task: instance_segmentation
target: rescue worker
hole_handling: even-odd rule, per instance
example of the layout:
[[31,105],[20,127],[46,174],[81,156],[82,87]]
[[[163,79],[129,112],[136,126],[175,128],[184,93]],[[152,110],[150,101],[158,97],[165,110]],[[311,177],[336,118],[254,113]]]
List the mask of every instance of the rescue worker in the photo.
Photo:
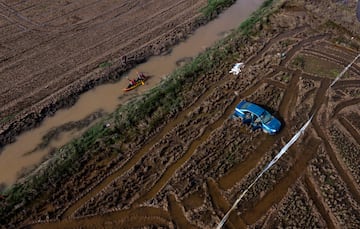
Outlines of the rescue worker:
[[129,82],[129,86],[131,86],[135,85],[136,81],[133,79],[129,79],[128,77]]
[[144,80],[145,78],[145,76],[143,72],[139,72],[141,73],[137,72],[138,78],[136,79],[140,80]]

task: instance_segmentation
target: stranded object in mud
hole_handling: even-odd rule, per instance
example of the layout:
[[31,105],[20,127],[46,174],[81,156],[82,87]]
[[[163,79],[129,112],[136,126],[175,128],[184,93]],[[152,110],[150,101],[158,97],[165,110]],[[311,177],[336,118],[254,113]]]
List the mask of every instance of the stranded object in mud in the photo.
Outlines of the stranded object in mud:
[[245,64],[241,62],[240,63],[236,63],[229,72],[230,73],[236,75],[238,75],[241,71],[241,69],[245,67]]
[[236,107],[234,112],[233,117],[241,119],[243,123],[245,123],[250,124],[253,130],[255,130],[261,128],[264,132],[273,135],[280,131],[281,126],[281,122],[273,116],[267,111],[261,107],[253,103],[242,100]]
[[133,80],[130,80],[129,78],[129,85],[125,88],[124,89],[125,92],[132,90],[136,88],[141,85],[144,85],[144,83],[148,78],[148,76],[146,76],[142,73],[138,73],[137,79]]

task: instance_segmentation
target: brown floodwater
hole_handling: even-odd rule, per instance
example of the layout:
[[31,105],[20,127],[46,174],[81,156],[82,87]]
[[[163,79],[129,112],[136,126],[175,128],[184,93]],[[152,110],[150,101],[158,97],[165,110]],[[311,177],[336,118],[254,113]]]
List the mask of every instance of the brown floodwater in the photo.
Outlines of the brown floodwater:
[[[60,147],[83,133],[85,129],[65,131],[61,132],[56,138],[52,139],[46,147],[41,149],[36,149],[43,141],[43,137],[47,135],[50,131],[69,123],[82,120],[94,113],[101,110],[109,113],[115,111],[116,108],[130,99],[143,93],[156,85],[165,77],[177,68],[176,62],[184,58],[194,57],[228,34],[233,29],[234,29],[262,4],[264,0],[238,0],[236,3],[214,20],[196,30],[187,40],[175,46],[170,54],[161,56],[152,57],[145,63],[137,66],[116,83],[112,84],[105,84],[97,87],[81,95],[78,101],[71,108],[59,110],[54,116],[46,118],[39,127],[30,130],[18,136],[15,142],[6,146],[0,156],[0,184],[10,185],[16,182],[20,175],[22,173],[36,167],[49,153],[52,149]],[[126,87],[128,82],[125,76],[135,77],[137,70],[150,74],[152,77],[147,81],[145,85],[125,94],[122,89]]]

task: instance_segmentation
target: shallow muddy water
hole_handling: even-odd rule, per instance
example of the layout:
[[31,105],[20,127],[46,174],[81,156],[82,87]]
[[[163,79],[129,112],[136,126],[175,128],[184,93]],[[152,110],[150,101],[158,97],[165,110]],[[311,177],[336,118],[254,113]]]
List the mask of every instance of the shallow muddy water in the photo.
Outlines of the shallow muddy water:
[[62,132],[55,138],[49,142],[48,146],[40,150],[35,149],[42,143],[43,136],[48,135],[49,131],[53,130],[71,122],[79,121],[98,111],[103,111],[108,113],[112,112],[120,105],[156,85],[167,75],[177,68],[176,62],[185,58],[193,57],[212,45],[218,40],[226,36],[231,30],[235,28],[262,4],[263,0],[238,0],[235,4],[224,12],[216,19],[204,26],[196,30],[193,35],[183,42],[175,46],[170,54],[150,58],[146,63],[139,65],[127,74],[131,78],[136,77],[136,70],[144,72],[151,76],[145,85],[125,94],[122,89],[126,87],[128,83],[126,77],[122,77],[117,83],[101,85],[81,95],[75,105],[68,109],[59,110],[53,117],[49,117],[44,120],[39,127],[21,134],[17,139],[15,143],[6,146],[0,156],[0,182],[9,185],[13,184],[19,176],[19,174],[25,170],[35,166],[42,161],[45,156],[53,149],[61,146],[68,142],[72,139],[81,135],[84,129],[75,129]]

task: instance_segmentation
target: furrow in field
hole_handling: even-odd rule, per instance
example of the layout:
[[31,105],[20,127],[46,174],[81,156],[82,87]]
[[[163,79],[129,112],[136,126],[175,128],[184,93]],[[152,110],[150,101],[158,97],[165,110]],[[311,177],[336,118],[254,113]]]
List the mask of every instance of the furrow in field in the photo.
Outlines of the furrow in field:
[[210,93],[217,84],[214,81],[214,84],[209,86],[208,90],[207,90],[197,98],[195,99],[193,104],[188,108],[184,110],[179,114],[178,114],[176,118],[170,122],[157,134],[148,142],[143,146],[141,148],[135,155],[128,160],[124,166],[119,168],[113,173],[108,177],[107,177],[93,189],[88,193],[86,194],[70,207],[63,215],[65,217],[71,216],[73,213],[85,203],[90,200],[92,196],[94,196],[108,185],[115,179],[123,175],[135,165],[156,143],[166,135],[173,129],[183,120],[184,120],[188,113],[204,101],[208,97]]
[[[207,184],[209,194],[211,198],[211,200],[214,206],[217,210],[221,212],[221,215],[218,216],[221,217],[223,213],[227,211],[231,206],[223,196],[220,189],[219,188],[217,183],[212,179],[208,179]],[[247,226],[243,220],[239,215],[231,214],[228,222],[226,225],[230,228],[235,228],[233,229],[240,228],[247,228]]]
[[[63,84],[69,85],[70,84],[76,81],[76,78],[69,76],[69,74],[79,72],[82,68],[86,68],[82,71],[90,71],[85,69],[92,69],[97,67],[96,65],[90,66],[92,62],[93,63],[94,63],[100,59],[105,59],[113,53],[114,53],[114,50],[110,50],[101,55],[93,55],[97,57],[93,58],[84,63],[80,64],[76,69],[74,68],[66,72],[65,76],[64,73],[58,73],[62,75],[49,83],[51,83],[51,85],[47,85],[47,87],[51,87],[52,84],[53,85],[57,87],[59,87],[60,86],[56,83],[61,80]],[[28,97],[35,94],[44,89],[42,88],[37,87],[37,89],[35,89],[29,94],[26,97]],[[23,99],[25,99],[25,97],[22,97],[12,101],[12,103],[7,104],[7,107],[14,106],[13,103],[14,104]],[[157,26],[152,30],[146,33],[148,34],[156,32],[153,30],[160,30],[164,29],[160,26]],[[157,37],[152,40],[148,41],[149,43],[142,44],[138,49],[145,47],[151,42],[155,42],[154,41],[159,38]],[[50,74],[54,72],[58,72],[61,68],[58,70],[52,69],[48,70],[48,74]],[[121,48],[116,48],[115,52],[120,52],[120,50],[125,46],[121,46]],[[33,87],[34,83],[33,80],[31,84],[27,83],[29,87]],[[38,77],[35,79],[40,82],[45,82]],[[47,74],[43,74],[43,77],[47,78]],[[94,56],[92,55],[87,55],[87,57],[89,57]],[[64,78],[71,81],[64,81]],[[133,49],[132,49],[131,48],[132,52],[137,51]],[[67,60],[69,61],[74,64],[71,60]],[[167,24],[168,25],[172,24],[171,23],[171,22]],[[97,49],[96,48],[95,52],[99,50]],[[126,43],[130,45],[132,44],[130,43]],[[5,107],[2,108],[5,109]]]
[[312,159],[314,154],[315,154],[320,143],[320,141],[313,138],[310,138],[306,145],[306,148],[303,144],[300,150],[290,150],[293,152],[288,152],[295,156],[296,159],[293,165],[283,178],[280,179],[270,192],[266,193],[264,197],[263,197],[256,203],[254,207],[244,213],[244,218],[248,224],[254,224],[258,220],[274,205],[281,201],[288,191],[296,182],[299,178],[303,176],[309,161]]
[[320,193],[321,192],[317,186],[311,178],[307,175],[305,175],[304,182],[305,187],[308,192],[310,197],[314,202],[316,207],[320,213],[326,223],[327,227],[330,229],[335,229],[337,224],[334,216],[331,212],[326,209],[329,207],[327,207],[325,202]]
[[351,192],[355,200],[359,203],[360,203],[360,192],[356,183],[348,172],[348,170],[344,164],[340,162],[339,161],[336,155],[329,142],[328,141],[328,137],[320,126],[319,121],[315,118],[312,122],[317,134],[322,140],[324,144],[327,154],[329,157],[331,162],[339,173],[339,175],[346,184]]
[[357,143],[359,146],[360,144],[360,135],[359,133],[354,127],[348,120],[348,119],[342,116],[340,118],[339,116],[339,121],[346,129]]
[[171,217],[168,212],[160,208],[150,207],[140,207],[140,208],[111,212],[106,214],[89,217],[50,222],[37,224],[35,221],[31,227],[35,229],[48,228],[73,228],[82,227],[91,228],[96,227],[96,228],[104,226],[104,222],[109,222],[109,225],[116,227],[129,227],[127,226],[135,227],[139,227],[153,225],[159,225],[168,226],[171,222]]
[[[130,22],[131,26],[124,22],[123,18],[126,18],[127,13],[116,20],[121,20],[120,26],[110,27],[106,27],[96,26],[100,28],[95,31],[90,29],[85,32],[79,32],[70,36],[62,36],[51,41],[56,46],[46,44],[45,49],[36,49],[40,51],[27,57],[22,52],[22,57],[17,59],[15,62],[8,66],[4,66],[0,71],[4,76],[11,75],[12,79],[18,79],[18,84],[22,85],[27,82],[28,78],[37,78],[42,77],[46,80],[52,72],[56,72],[56,69],[62,68],[65,71],[76,67],[78,63],[83,63],[95,56],[108,52],[113,53],[117,51],[110,52],[115,47],[118,49],[133,43],[135,41],[139,41],[139,38],[158,30],[169,24],[174,23],[181,15],[173,13],[178,11],[178,2],[175,6],[171,7],[166,11],[164,10],[148,16],[151,18],[141,18],[143,20],[133,19],[139,21],[134,24]],[[194,8],[187,9],[188,5],[183,4],[182,8],[186,10],[182,13],[189,12]],[[131,31],[138,30],[136,37]],[[91,38],[92,38],[84,42],[84,38]],[[26,64],[32,59],[31,65]],[[163,19],[168,17],[168,21]],[[43,67],[39,71],[39,66]],[[75,51],[79,50],[80,54]],[[123,55],[123,52],[118,55]],[[70,52],[74,54],[69,55]]]
[[331,114],[332,117],[337,116],[344,108],[359,104],[360,102],[360,98],[355,98],[353,99],[349,99],[344,101],[340,103],[335,106],[332,113]]

